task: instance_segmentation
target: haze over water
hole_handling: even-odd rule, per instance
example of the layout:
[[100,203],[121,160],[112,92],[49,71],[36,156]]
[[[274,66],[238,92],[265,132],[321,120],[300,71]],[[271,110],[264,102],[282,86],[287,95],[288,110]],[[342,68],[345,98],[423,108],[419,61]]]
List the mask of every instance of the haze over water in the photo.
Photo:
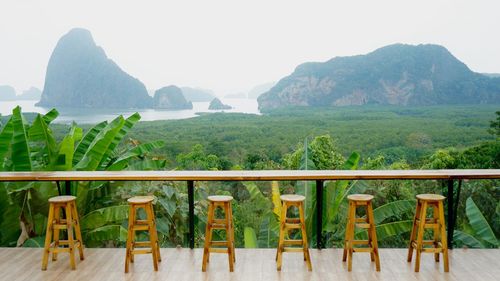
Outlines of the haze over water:
[[[60,116],[53,122],[58,123],[70,123],[74,121],[78,124],[92,124],[100,122],[104,120],[111,120],[120,115],[128,116],[136,112],[142,116],[141,121],[169,120],[176,119],[184,119],[199,116],[195,113],[233,112],[255,114],[260,114],[258,107],[257,101],[253,99],[220,99],[225,104],[231,105],[233,108],[229,110],[208,110],[209,102],[193,102],[193,109],[187,110],[172,110],[150,109],[109,109],[103,108],[99,109],[87,108],[69,108],[57,107]],[[21,101],[0,101],[0,114],[3,116],[12,114],[12,109],[18,105],[22,107],[23,113],[33,112],[45,114],[52,108],[46,108],[34,106],[39,101],[33,100],[25,100]]]

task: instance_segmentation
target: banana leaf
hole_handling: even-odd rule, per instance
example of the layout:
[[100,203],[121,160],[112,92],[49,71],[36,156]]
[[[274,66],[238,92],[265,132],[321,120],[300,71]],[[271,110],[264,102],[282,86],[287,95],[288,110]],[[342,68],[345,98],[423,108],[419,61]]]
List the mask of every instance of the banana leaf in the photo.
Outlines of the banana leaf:
[[115,223],[119,222],[120,223],[128,218],[129,209],[128,205],[120,205],[116,206],[112,206],[103,208],[90,212],[81,218],[81,224],[82,230],[86,230],[95,229],[111,223]]
[[123,125],[120,129],[115,135],[107,150],[105,152],[98,166],[103,166],[115,149],[125,136],[130,130],[141,118],[140,114],[136,112],[130,116],[126,119]]
[[373,213],[374,215],[375,224],[378,225],[384,221],[390,218],[395,217],[400,217],[403,213],[413,212],[415,208],[415,200],[399,200],[397,201],[391,202],[374,209]]
[[[411,220],[406,220],[402,221],[399,221],[382,224],[376,226],[377,237],[378,241],[382,241],[390,237],[410,232],[412,227],[413,221]],[[362,230],[355,233],[356,239],[367,239],[367,234],[366,230]]]
[[111,171],[123,170],[127,165],[129,160],[133,158],[145,155],[156,149],[163,147],[165,144],[165,142],[160,140],[161,141],[155,141],[139,145],[131,149],[125,153],[117,159],[109,166],[105,169]]
[[256,233],[254,229],[250,227],[245,227],[244,230],[244,247],[247,248],[257,248],[258,246]]
[[[324,199],[323,204],[325,212],[323,215],[323,228],[327,231],[332,231],[335,227],[334,220],[338,213],[340,207],[345,198],[356,182],[357,181],[353,182],[350,186],[348,180],[340,180],[333,182],[329,182],[324,190]],[[342,170],[357,170],[360,159],[360,156],[358,152],[353,152],[343,165]]]
[[103,129],[100,131],[92,142],[82,158],[75,166],[76,170],[90,171],[94,171],[98,169],[99,165],[109,149],[111,144],[114,140],[116,135],[120,132],[125,123],[124,118],[120,116],[116,118]]
[[498,248],[498,241],[494,233],[489,224],[471,197],[466,199],[466,214],[469,220],[469,223],[476,235],[475,236],[480,239]]
[[30,150],[28,144],[28,140],[26,132],[26,126],[21,112],[21,108],[18,106],[13,110],[12,119],[13,130],[12,145],[12,154],[13,171],[32,171],[32,164],[30,156]]
[[42,157],[47,154],[47,163],[52,163],[55,161],[56,153],[57,148],[55,140],[51,131],[43,117],[39,114],[38,114],[28,131],[29,138],[31,142],[39,142],[42,144],[42,148],[39,152]]
[[125,242],[128,234],[127,229],[120,225],[107,225],[100,227],[87,232],[84,235],[84,240],[91,245],[98,245],[98,242],[112,241],[116,241]]
[[86,133],[78,144],[74,152],[73,159],[73,165],[76,165],[83,157],[87,151],[89,147],[92,142],[101,131],[103,129],[108,125],[108,121],[104,121],[102,122],[97,124],[93,127]]
[[9,151],[12,139],[13,133],[12,116],[3,127],[1,132],[0,133],[0,170],[4,170],[3,169],[5,158]]
[[486,248],[484,244],[472,235],[468,233],[457,230],[455,230],[454,233],[453,237],[455,242],[461,243],[471,248]]
[[43,116],[43,120],[45,121],[46,125],[48,125],[59,116],[59,112],[54,108],[55,109],[52,109],[44,115]]

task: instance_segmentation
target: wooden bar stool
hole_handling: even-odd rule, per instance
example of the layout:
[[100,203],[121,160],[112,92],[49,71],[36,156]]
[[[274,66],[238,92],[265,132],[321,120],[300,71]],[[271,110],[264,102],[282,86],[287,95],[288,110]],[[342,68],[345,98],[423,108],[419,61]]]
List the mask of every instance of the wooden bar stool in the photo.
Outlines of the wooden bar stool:
[[[126,248],[125,273],[129,273],[129,264],[134,262],[134,255],[139,254],[152,254],[154,270],[158,271],[158,262],[161,262],[161,259],[158,240],[152,201],[153,203],[154,197],[152,196],[137,196],[128,199],[129,207],[128,234]],[[136,231],[146,231],[149,233],[150,241],[135,241],[135,237]],[[146,220],[141,220],[137,218],[137,209],[144,209],[146,216]]]
[[[348,261],[348,271],[352,271],[352,257],[354,252],[369,252],[372,263],[374,260],[376,267],[376,271],[380,271],[380,264],[377,239],[374,219],[373,214],[372,199],[375,198],[371,195],[359,194],[355,194],[351,195],[348,195],[349,206],[348,213],[347,225],[345,233],[345,239],[343,255],[343,261]],[[356,226],[360,228],[367,229],[368,235],[368,240],[355,240],[354,238]],[[366,206],[366,217],[362,218],[356,218],[356,210],[358,206]],[[354,248],[354,245],[367,245],[367,247],[359,248]]]
[[[205,240],[202,267],[202,271],[206,272],[206,267],[210,257],[210,253],[228,253],[228,256],[230,272],[233,272],[234,268],[235,257],[234,234],[234,228],[231,202],[234,198],[231,196],[208,196],[209,205],[208,208],[208,217],[205,235]],[[215,229],[223,229],[226,233],[226,241],[212,241],[212,231]],[[215,211],[219,207],[224,211],[224,218],[220,219],[216,218]]]
[[[74,255],[77,247],[79,251],[80,260],[84,260],[83,248],[83,244],[76,205],[76,196],[57,196],[49,199],[49,211],[42,264],[42,270],[46,270],[47,268],[49,254],[52,252],[52,260],[57,261],[57,254],[61,252],[69,252],[71,269],[75,270],[76,268]],[[67,240],[60,240],[60,231],[64,229],[67,233]],[[61,210],[63,213],[65,218],[61,218]],[[61,246],[68,246],[66,247],[59,247]],[[74,237],[76,234],[76,240]]]
[[[408,252],[408,262],[411,262],[414,248],[416,252],[415,272],[419,272],[421,252],[434,253],[435,261],[439,263],[439,253],[443,253],[444,272],[449,272],[448,250],[444,216],[443,202],[445,198],[444,196],[435,194],[420,194],[416,196],[417,200],[416,213],[413,221],[413,225],[410,238],[410,242]],[[425,230],[430,228],[433,232],[433,240],[423,240]],[[427,218],[427,209],[432,207],[433,213],[432,218]],[[423,247],[428,245],[431,247]]]
[[[303,252],[304,257],[309,271],[312,271],[312,266],[308,246],[303,204],[305,197],[301,195],[289,194],[291,195],[281,195],[280,198],[282,202],[282,206],[280,222],[280,228],[278,246],[276,257],[277,263],[277,270],[281,272],[282,262],[282,258],[283,252]],[[299,218],[291,218],[287,217],[288,208],[293,206],[297,207],[299,212]],[[295,229],[300,229],[301,233],[301,239],[284,239],[289,237],[289,231]],[[300,247],[284,247],[286,246],[302,246]]]

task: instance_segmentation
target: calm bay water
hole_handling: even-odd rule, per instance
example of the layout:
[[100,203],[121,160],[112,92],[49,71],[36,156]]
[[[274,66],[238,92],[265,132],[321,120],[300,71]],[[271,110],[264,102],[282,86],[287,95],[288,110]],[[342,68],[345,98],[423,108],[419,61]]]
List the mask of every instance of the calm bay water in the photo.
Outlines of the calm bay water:
[[[189,110],[171,110],[149,109],[107,109],[77,108],[57,108],[60,114],[55,123],[70,123],[74,121],[79,124],[92,123],[96,123],[105,120],[111,120],[120,115],[128,116],[136,112],[142,116],[141,121],[165,120],[190,118],[198,116],[196,113],[214,112],[235,112],[242,113],[259,114],[258,105],[257,101],[252,99],[221,99],[222,102],[233,107],[231,110],[219,110],[221,111],[208,110],[209,102],[193,102],[193,109]],[[44,114],[52,108],[44,108],[35,106],[37,101],[31,100],[24,100],[22,101],[0,101],[0,114],[4,116],[12,114],[12,109],[18,105],[21,106],[23,113],[34,112]]]

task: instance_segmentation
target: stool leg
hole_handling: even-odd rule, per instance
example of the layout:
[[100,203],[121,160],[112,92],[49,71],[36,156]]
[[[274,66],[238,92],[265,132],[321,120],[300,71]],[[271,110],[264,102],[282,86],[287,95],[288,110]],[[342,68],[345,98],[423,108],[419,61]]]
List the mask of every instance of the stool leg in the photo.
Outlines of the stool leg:
[[415,268],[415,272],[419,272],[421,254],[423,243],[424,227],[426,218],[427,206],[427,202],[423,202],[421,208],[422,208],[420,214],[420,221],[418,227],[417,240],[416,257]]
[[133,238],[134,240],[134,232],[133,227],[135,220],[135,210],[134,206],[130,205],[129,208],[128,228],[128,232],[126,246],[125,270],[125,274],[129,272],[129,265],[131,261],[132,243]]
[[54,216],[54,205],[50,203],[49,208],[48,221],[47,225],[45,241],[44,247],[44,251],[42,261],[42,270],[46,270],[47,269],[48,259],[50,251],[50,247],[52,236],[52,231]]
[[73,224],[73,218],[71,208],[71,204],[69,203],[63,208],[65,209],[67,226],[68,244],[70,260],[71,269],[74,270],[76,269],[75,258],[75,248]]
[[228,256],[230,272],[234,272],[234,260],[233,256],[232,243],[231,238],[232,240],[231,231],[231,218],[229,212],[229,202],[224,202],[224,211],[226,223],[225,222],[226,238],[227,242]]
[[348,255],[347,259],[348,265],[348,272],[352,271],[352,267],[353,249],[353,240],[355,227],[356,213],[356,204],[351,202],[349,208],[349,216],[350,218],[348,228],[349,226],[349,235],[347,244],[348,246]]
[[72,203],[71,201],[72,209],[71,207],[73,214],[72,212],[74,224],[76,237],[79,244],[78,243],[79,254],[80,260],[84,260],[83,245],[83,241],[80,227],[78,214],[77,210],[76,203],[74,200]]
[[282,259],[284,243],[285,227],[286,218],[287,214],[287,210],[288,206],[286,202],[283,202],[281,215],[280,224],[280,228],[278,245],[277,254],[277,270],[281,272],[282,263]]
[[214,205],[213,203],[209,203],[208,210],[208,216],[205,235],[205,239],[203,256],[202,267],[202,272],[206,272],[206,267],[210,253],[209,248],[210,248],[212,227],[211,227],[213,219],[214,211]]
[[[439,210],[438,205],[434,204],[432,204],[433,210],[433,217],[435,221],[436,224],[438,224],[438,226],[434,228],[433,229],[433,233],[434,247],[437,248],[439,247],[439,243],[438,242],[441,229],[440,229]],[[439,262],[439,253],[438,252],[434,253],[435,262]]]
[[151,249],[153,262],[154,270],[158,272],[158,253],[157,244],[156,229],[154,223],[154,215],[152,211],[152,204],[148,204],[144,206],[146,213],[148,225],[149,234],[150,238]]
[[[60,230],[59,228],[55,228],[53,231],[54,243],[54,249],[57,249],[59,246],[60,234]],[[54,208],[54,218],[55,224],[60,224],[60,215],[61,209],[59,205],[55,205]],[[58,256],[58,252],[54,251],[52,253],[52,261],[56,261]]]
[[[157,229],[156,224],[156,220],[154,216],[154,212],[153,213],[153,220],[154,230],[153,230],[155,234],[156,244],[155,242],[156,246],[158,262],[161,262],[162,260],[160,251],[160,247],[159,242]],[[154,211],[154,209],[152,210]]]
[[417,223],[417,219],[419,219],[420,215],[421,207],[421,203],[418,199],[417,202],[416,210],[413,222],[409,245],[408,252],[407,261],[410,262],[412,261],[413,249],[412,241],[416,241],[416,235],[418,226]]
[[347,261],[348,243],[350,226],[350,221],[351,219],[350,214],[351,202],[349,201],[348,213],[347,217],[347,221],[345,230],[345,234],[344,245],[342,261],[345,262]]
[[371,201],[367,203],[367,216],[369,221],[370,227],[369,231],[370,235],[369,234],[370,240],[371,242],[370,247],[372,247],[372,256],[374,256],[376,267],[376,271],[380,271],[380,262],[378,248],[378,243],[376,234],[376,230],[373,212],[372,202]]
[[444,212],[443,202],[441,200],[438,204],[439,214],[439,222],[441,234],[441,240],[443,256],[444,270],[444,272],[449,272],[448,248],[447,243],[447,239],[445,227]]
[[308,271],[312,271],[312,266],[308,247],[307,232],[306,233],[305,220],[303,204],[301,201],[299,205],[298,204],[299,209],[299,213],[301,228],[303,249],[306,260]]
[[235,250],[234,233],[234,225],[232,209],[232,204],[230,201],[229,206],[230,226],[231,226],[230,230],[231,238],[231,247],[233,259],[233,262],[236,262],[235,255]]

